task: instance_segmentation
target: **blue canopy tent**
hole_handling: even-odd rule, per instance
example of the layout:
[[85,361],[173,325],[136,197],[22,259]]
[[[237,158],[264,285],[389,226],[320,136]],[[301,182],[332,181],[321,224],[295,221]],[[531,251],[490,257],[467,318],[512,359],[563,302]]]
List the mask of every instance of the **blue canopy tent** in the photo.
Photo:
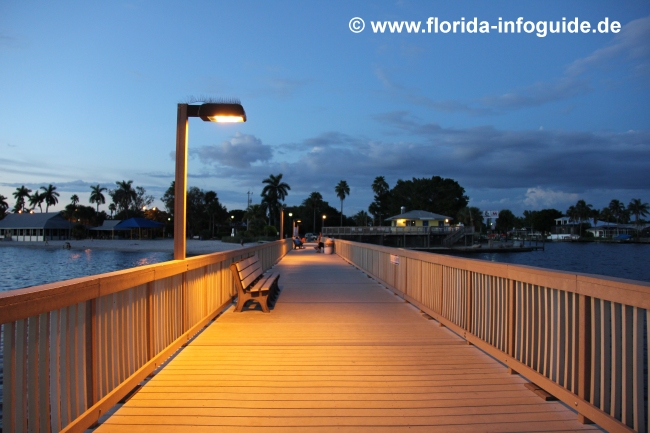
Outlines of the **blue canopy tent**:
[[135,217],[125,220],[124,220],[115,226],[115,229],[133,229],[137,228],[139,232],[139,237],[141,240],[141,229],[156,229],[163,228],[164,224],[151,220],[144,218]]

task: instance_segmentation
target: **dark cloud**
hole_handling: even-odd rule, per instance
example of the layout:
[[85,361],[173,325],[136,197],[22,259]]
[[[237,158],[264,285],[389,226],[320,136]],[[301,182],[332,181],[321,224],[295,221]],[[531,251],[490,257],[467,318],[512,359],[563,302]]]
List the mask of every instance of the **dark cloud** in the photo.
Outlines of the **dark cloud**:
[[259,161],[264,162],[270,160],[273,154],[272,147],[268,145],[264,145],[261,140],[252,135],[237,133],[232,139],[223,141],[220,145],[205,146],[190,150],[189,153],[197,156],[205,164],[213,165],[214,164],[237,168],[249,168],[251,164]]

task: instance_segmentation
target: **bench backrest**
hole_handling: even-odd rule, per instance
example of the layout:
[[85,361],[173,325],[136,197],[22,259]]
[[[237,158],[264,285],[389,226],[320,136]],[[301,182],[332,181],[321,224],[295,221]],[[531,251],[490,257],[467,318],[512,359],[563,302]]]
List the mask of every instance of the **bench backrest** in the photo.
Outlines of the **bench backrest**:
[[243,289],[246,289],[251,284],[260,276],[263,274],[261,264],[257,255],[256,255],[240,261],[235,264],[241,283]]

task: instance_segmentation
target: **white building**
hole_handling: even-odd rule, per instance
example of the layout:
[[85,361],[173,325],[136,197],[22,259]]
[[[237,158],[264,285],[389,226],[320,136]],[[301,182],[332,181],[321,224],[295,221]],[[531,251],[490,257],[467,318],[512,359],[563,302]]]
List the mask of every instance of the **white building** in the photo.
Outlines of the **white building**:
[[51,212],[49,213],[19,213],[7,214],[3,220],[0,220],[0,239],[4,240],[41,242],[45,240],[64,240],[70,238],[70,232],[73,224],[62,216],[60,212]]

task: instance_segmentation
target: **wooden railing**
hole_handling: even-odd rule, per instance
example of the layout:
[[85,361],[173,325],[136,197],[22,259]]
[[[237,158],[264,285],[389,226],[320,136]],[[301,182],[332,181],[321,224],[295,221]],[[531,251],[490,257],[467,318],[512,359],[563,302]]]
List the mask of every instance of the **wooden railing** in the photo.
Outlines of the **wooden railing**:
[[469,233],[473,233],[473,228],[460,226],[377,226],[367,227],[359,226],[357,227],[323,227],[322,230],[323,235],[412,235],[421,235],[432,234],[443,235],[453,233],[464,228]]
[[271,267],[290,250],[290,239],[253,247],[146,266],[7,292],[0,293],[0,321],[2,325],[3,373],[3,432],[53,432],[57,431],[82,432],[93,424],[211,320],[230,305],[236,291],[229,265],[234,261],[257,253],[265,270]]
[[648,432],[648,403],[647,399],[648,375],[647,370],[650,297],[650,284],[641,282],[488,262],[338,240],[335,245],[336,253],[370,275],[438,321],[501,362],[576,410],[581,422],[595,422],[609,431]]

